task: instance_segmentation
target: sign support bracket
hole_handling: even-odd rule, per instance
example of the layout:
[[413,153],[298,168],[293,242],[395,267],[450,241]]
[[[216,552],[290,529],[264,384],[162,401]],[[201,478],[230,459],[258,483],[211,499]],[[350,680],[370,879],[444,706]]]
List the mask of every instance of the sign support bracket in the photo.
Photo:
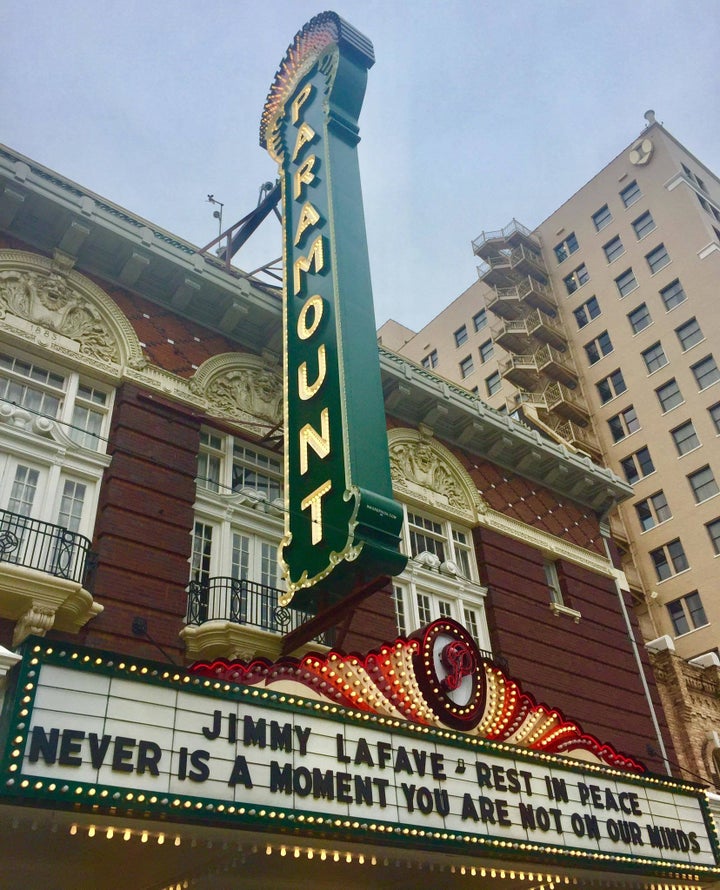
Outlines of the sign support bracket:
[[357,606],[371,595],[386,586],[391,581],[390,576],[381,576],[364,585],[358,586],[344,598],[320,610],[316,616],[301,624],[283,637],[281,651],[282,656],[290,654],[346,616],[346,620],[343,624],[343,639],[347,631],[349,617]]

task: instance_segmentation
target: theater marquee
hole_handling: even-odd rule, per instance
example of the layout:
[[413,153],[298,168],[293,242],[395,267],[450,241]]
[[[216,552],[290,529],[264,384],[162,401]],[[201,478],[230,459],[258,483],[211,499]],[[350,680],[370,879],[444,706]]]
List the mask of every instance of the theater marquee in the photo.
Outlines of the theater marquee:
[[318,836],[477,856],[550,862],[700,880],[717,876],[717,844],[704,794],[697,786],[489,742],[466,733],[333,705],[329,700],[298,694],[298,685],[250,685],[206,677],[154,663],[37,640],[28,649],[18,674],[14,702],[6,710],[8,748],[2,753],[1,776],[3,797],[62,807],[98,808],[104,812],[141,812],[180,822],[211,822],[311,837]]
[[374,62],[372,43],[332,12],[317,16],[299,32],[277,74],[266,103],[259,139],[279,165],[283,202],[285,374],[285,437],[286,527],[280,554],[288,589],[280,603],[310,610],[326,605],[381,577],[400,574],[407,560],[398,551],[403,509],[393,500],[367,248],[356,146],[359,140],[357,123],[369,68]]

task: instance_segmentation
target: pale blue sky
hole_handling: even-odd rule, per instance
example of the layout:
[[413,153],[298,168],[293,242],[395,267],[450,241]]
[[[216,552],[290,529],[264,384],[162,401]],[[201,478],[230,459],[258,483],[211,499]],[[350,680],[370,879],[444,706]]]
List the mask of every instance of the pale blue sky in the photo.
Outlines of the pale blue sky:
[[[470,242],[481,230],[500,227],[515,217],[533,228],[642,131],[644,110],[654,107],[658,120],[715,172],[720,172],[720,0],[651,0],[470,2],[466,0],[338,0],[328,5],[373,40],[376,56],[361,118],[360,156],[377,322],[392,317],[417,330],[477,278]],[[229,226],[256,205],[260,183],[276,177],[275,165],[258,143],[259,118],[275,71],[296,31],[325,6],[306,0],[122,0],[6,0],[2,15],[3,51],[0,63],[0,141],[195,244],[204,244],[218,233],[207,193],[225,202],[224,221]],[[279,254],[280,225],[270,218],[235,260],[247,271]]]

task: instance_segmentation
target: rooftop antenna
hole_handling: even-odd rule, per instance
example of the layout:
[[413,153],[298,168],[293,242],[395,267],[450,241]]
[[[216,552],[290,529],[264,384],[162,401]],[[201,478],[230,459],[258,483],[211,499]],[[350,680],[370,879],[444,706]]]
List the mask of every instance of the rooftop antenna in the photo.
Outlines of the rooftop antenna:
[[207,194],[207,201],[212,204],[219,206],[220,210],[213,210],[213,217],[218,220],[219,231],[219,235],[223,234],[222,233],[222,217],[223,213],[224,203],[214,198],[214,194]]

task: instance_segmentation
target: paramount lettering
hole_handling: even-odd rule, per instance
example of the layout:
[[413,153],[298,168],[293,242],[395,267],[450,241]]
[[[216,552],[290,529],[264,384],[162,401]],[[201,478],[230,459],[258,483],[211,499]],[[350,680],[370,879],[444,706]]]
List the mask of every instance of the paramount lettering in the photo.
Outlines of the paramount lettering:
[[312,612],[360,589],[367,590],[382,579],[402,572],[407,560],[400,552],[402,510],[393,498],[356,145],[359,140],[357,122],[364,95],[368,69],[374,61],[370,42],[333,13],[322,13],[305,26],[311,34],[319,27],[324,38],[294,44],[280,68],[264,109],[260,140],[279,165],[283,204],[285,367],[286,492],[285,531],[279,553],[286,589],[279,602]]

